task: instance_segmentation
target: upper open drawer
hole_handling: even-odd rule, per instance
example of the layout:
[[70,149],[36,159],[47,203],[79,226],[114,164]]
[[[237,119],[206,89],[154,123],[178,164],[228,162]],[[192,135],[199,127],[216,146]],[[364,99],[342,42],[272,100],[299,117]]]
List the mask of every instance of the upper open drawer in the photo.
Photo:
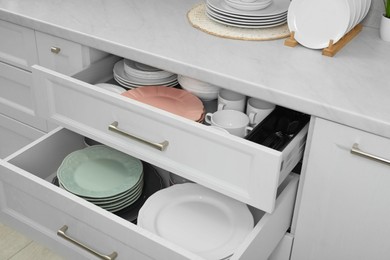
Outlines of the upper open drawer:
[[[277,188],[295,166],[302,156],[307,130],[307,126],[280,152],[238,137],[212,130],[206,126],[108,91],[96,87],[92,85],[112,78],[112,69],[115,63],[120,58],[111,56],[96,63],[73,77],[66,76],[39,66],[33,66],[34,86],[39,115],[67,128],[160,167],[265,211],[270,212],[274,211]],[[165,147],[162,151],[157,149],[161,143]],[[117,124],[117,131],[110,131]]]

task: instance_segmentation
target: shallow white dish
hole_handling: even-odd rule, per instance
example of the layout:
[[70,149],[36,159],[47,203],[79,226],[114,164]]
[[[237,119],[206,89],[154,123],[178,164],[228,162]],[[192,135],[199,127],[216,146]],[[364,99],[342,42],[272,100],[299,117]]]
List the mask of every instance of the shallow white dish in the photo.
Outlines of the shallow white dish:
[[240,15],[256,17],[271,16],[277,15],[287,11],[289,7],[290,3],[290,0],[274,0],[271,5],[264,9],[258,10],[239,10],[231,7],[224,1],[226,0],[207,0],[208,4],[216,9],[221,11],[225,13],[236,14],[240,14]]
[[120,60],[115,64],[113,69],[114,77],[119,78],[121,81],[135,85],[161,85],[170,83],[178,79],[176,74],[174,74],[168,77],[160,79],[147,79],[143,78],[133,77],[125,73],[124,68],[124,60]]
[[173,73],[156,68],[143,64],[137,62],[132,60],[126,59],[124,59],[124,67],[125,73],[133,77],[136,77],[148,79],[162,79],[167,78],[175,74]]
[[283,16],[267,20],[248,20],[237,18],[222,15],[213,11],[213,10],[206,7],[206,12],[211,16],[216,19],[218,19],[227,23],[239,24],[244,25],[261,26],[265,26],[279,23],[284,22],[286,22],[287,18],[287,14]]
[[[288,25],[290,30],[295,32],[294,37],[303,46],[314,49],[320,49],[328,46],[331,39],[335,44],[340,38],[344,36],[348,29],[350,20],[350,9],[348,0],[294,0],[291,3],[288,13]],[[321,9],[321,13],[317,11]]]
[[207,9],[212,10],[214,14],[215,13],[222,15],[226,17],[239,19],[245,21],[253,21],[251,20],[260,21],[267,20],[269,21],[274,19],[278,19],[278,18],[287,16],[287,9],[286,11],[275,15],[267,16],[249,16],[245,15],[228,13],[214,7],[212,5],[206,4]]
[[[138,87],[147,86],[153,86],[155,85],[145,84],[147,85],[141,84],[134,84],[129,82],[123,81],[124,80],[118,77],[119,76],[114,75],[114,78],[117,83],[124,87],[129,89],[133,89]],[[176,86],[178,83],[177,79],[174,80],[170,82],[159,84],[164,86],[171,87]]]
[[249,3],[239,1],[225,0],[226,4],[236,9],[241,10],[247,10],[251,11],[254,10],[258,10],[263,9],[269,6],[272,2],[272,1],[257,2],[253,2]]
[[262,25],[246,23],[244,22],[238,22],[230,21],[225,19],[221,19],[214,16],[212,14],[206,13],[206,16],[215,21],[216,22],[230,26],[232,26],[242,28],[249,28],[253,29],[258,28],[266,28],[275,27],[286,23],[287,19],[282,19],[284,20],[273,23],[263,24]]
[[139,212],[138,221],[139,226],[183,247],[207,259],[223,259],[233,254],[237,247],[253,229],[254,223],[253,217],[246,205],[240,202],[197,184],[193,183],[186,183],[175,185],[159,191],[152,195],[145,203]]
[[96,86],[109,91],[115,93],[120,94],[126,91],[127,91],[127,90],[119,86],[113,84],[105,83],[99,83],[94,85]]

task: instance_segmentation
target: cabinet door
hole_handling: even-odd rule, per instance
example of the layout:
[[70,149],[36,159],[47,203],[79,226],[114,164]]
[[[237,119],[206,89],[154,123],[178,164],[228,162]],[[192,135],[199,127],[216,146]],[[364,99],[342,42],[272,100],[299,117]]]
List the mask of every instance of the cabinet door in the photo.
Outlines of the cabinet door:
[[17,120],[23,123],[34,127],[44,131],[47,129],[46,120],[36,115],[36,104],[33,98],[32,81],[32,77],[31,73],[2,62],[0,62],[0,113]]
[[30,29],[4,21],[0,21],[0,60],[12,65],[19,67],[26,70],[30,70],[30,66],[37,63],[37,59],[35,38],[34,31]]
[[36,129],[0,114],[0,158],[4,158],[14,152],[43,135],[45,133]]
[[390,168],[389,164],[379,162],[369,156],[359,156],[350,151],[355,143],[362,150],[378,157],[390,159],[390,140],[320,119],[315,119],[313,137],[308,156],[308,161],[303,186],[302,198],[298,216],[292,258],[294,260],[327,260],[331,259],[360,260],[373,259],[377,260],[390,258]]
[[73,74],[79,71],[83,68],[87,66],[92,62],[108,55],[106,53],[84,46],[78,43],[73,42],[57,37],[36,31],[37,50],[38,52],[39,64],[45,67],[67,75]]

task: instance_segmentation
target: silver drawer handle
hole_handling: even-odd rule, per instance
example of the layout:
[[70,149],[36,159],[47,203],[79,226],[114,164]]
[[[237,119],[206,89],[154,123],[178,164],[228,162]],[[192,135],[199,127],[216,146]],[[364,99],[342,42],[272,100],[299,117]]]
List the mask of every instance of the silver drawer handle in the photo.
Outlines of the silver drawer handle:
[[50,50],[51,50],[52,53],[57,54],[61,51],[61,48],[53,46],[52,46]]
[[356,143],[354,143],[351,149],[351,153],[356,155],[364,157],[368,159],[383,163],[387,165],[390,165],[390,160],[383,158],[380,157],[363,151],[359,149],[358,144]]
[[148,145],[158,150],[162,151],[166,150],[167,147],[169,143],[168,141],[164,141],[160,143],[157,143],[146,140],[142,138],[126,132],[118,128],[119,123],[116,121],[111,124],[110,124],[108,128],[109,130],[120,134]]
[[102,259],[107,260],[114,260],[119,255],[115,252],[114,252],[109,255],[105,255],[100,253],[78,241],[73,238],[69,236],[65,233],[67,231],[68,227],[69,226],[65,225],[57,231],[57,235],[78,246],[82,248],[96,256]]

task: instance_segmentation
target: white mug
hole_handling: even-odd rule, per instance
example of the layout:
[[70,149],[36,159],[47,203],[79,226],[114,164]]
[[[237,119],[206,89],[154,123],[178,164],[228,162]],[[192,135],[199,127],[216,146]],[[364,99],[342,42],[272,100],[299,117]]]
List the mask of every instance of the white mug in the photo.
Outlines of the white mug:
[[270,103],[260,99],[257,99],[252,97],[248,99],[247,104],[246,113],[249,117],[250,123],[251,126],[255,126],[267,117],[275,108],[275,104]]
[[230,134],[235,135],[241,137],[245,137],[253,128],[249,126],[249,117],[244,113],[239,111],[233,110],[220,110],[213,113],[207,113],[205,117],[205,121],[211,125],[227,130]]
[[218,95],[218,106],[217,110],[235,110],[243,112],[245,111],[246,97],[247,96],[225,89],[221,89]]

